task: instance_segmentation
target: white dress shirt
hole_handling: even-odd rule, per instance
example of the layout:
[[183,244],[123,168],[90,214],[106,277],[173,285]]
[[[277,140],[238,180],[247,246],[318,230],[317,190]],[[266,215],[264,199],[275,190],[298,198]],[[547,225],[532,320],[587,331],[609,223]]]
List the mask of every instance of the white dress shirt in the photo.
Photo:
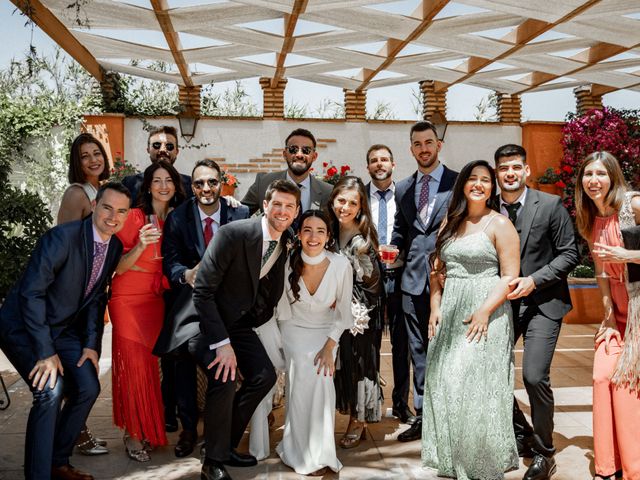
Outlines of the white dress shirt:
[[208,215],[203,212],[198,204],[198,210],[201,222],[202,231],[204,232],[204,229],[206,225],[205,219],[210,217],[213,221],[211,225],[213,234],[214,237],[220,227],[221,211],[221,207],[217,208],[219,209],[211,215]]
[[291,178],[288,171],[285,179],[297,185],[299,185],[301,193],[301,213],[311,208],[311,179],[309,174],[302,182],[297,182]]
[[[528,187],[525,188],[521,195],[517,200],[511,203],[521,202],[516,214],[519,216],[522,210],[527,194]],[[506,210],[505,205],[510,205],[504,200],[501,194],[500,199],[500,213],[507,217],[509,217],[508,211]]]
[[[434,206],[437,192],[438,192],[441,180],[444,171],[444,167],[441,162],[430,174],[428,202],[426,224],[428,225],[430,221]],[[419,170],[417,171],[416,182],[415,195],[414,197],[416,208],[418,207],[422,185],[421,181],[424,174]]]

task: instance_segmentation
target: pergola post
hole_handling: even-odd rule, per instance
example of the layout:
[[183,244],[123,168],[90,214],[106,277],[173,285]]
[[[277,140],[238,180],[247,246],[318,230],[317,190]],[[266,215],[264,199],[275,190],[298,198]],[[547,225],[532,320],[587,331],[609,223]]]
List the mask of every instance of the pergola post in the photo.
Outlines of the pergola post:
[[584,85],[574,88],[573,92],[576,99],[577,113],[581,115],[592,109],[603,109],[602,95],[594,95],[592,91],[592,85]]
[[521,123],[521,95],[496,92],[497,96],[497,113],[499,122]]
[[366,90],[353,90],[343,89],[344,95],[345,117],[346,121],[362,121],[366,120]]
[[419,82],[421,94],[422,94],[423,112],[423,119],[431,121],[436,113],[436,112],[440,112],[442,118],[446,118],[446,97],[447,89],[445,88],[436,91],[436,82],[432,80],[424,80]]
[[261,77],[259,81],[263,92],[263,118],[274,119],[284,119],[284,92],[287,82],[287,78],[281,78],[277,80],[277,85],[272,88],[272,79],[268,77]]
[[179,101],[183,112],[187,112],[199,117],[201,110],[201,86],[199,85],[189,87],[183,86],[179,86]]

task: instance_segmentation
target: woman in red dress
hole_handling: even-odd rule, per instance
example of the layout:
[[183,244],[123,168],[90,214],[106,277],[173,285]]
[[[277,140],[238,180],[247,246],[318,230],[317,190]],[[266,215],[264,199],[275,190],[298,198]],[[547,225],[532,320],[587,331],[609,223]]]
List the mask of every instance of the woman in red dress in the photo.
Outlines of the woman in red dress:
[[167,445],[160,383],[158,359],[152,355],[152,349],[163,325],[164,307],[162,293],[168,284],[162,273],[162,264],[160,242],[165,219],[174,206],[184,198],[179,174],[170,163],[160,160],[146,168],[142,185],[137,197],[139,201],[137,208],[131,209],[124,227],[117,235],[123,244],[124,250],[113,280],[109,311],[113,327],[112,360],[113,414],[115,425],[125,430],[124,441],[128,456],[136,461],[145,462],[150,460],[149,452],[153,446]]

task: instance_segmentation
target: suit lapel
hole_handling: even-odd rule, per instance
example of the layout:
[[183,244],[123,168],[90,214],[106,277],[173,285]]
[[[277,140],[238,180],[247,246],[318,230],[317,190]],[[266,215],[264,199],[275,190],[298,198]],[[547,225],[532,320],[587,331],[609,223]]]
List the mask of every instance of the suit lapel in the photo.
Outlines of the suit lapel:
[[82,283],[83,287],[83,298],[88,285],[91,275],[93,263],[94,252],[93,229],[93,223],[92,216],[84,220],[84,224],[82,230],[82,238],[85,251],[85,275]]
[[189,231],[193,244],[195,244],[199,257],[202,258],[204,254],[205,250],[204,241],[204,235],[198,207],[195,199],[190,201],[192,202],[190,212],[192,218],[187,222],[188,224]]
[[254,295],[257,290],[260,274],[262,254],[262,245],[263,241],[262,228],[262,220],[263,216],[259,216],[254,219],[253,224],[249,232],[245,248],[246,259],[250,270],[250,274]]
[[452,189],[453,183],[453,175],[450,175],[450,171],[445,166],[443,172],[434,204],[429,220],[429,224],[426,226],[425,231],[431,227],[438,213],[443,207],[447,203],[447,199]]
[[313,175],[310,175],[310,208],[315,209],[320,209],[322,202],[323,198],[322,197],[322,193],[318,186],[319,181],[314,178]]
[[[400,203],[404,212],[406,212],[406,217],[409,219],[415,219],[417,215],[417,209],[415,203],[415,193],[417,173],[416,171],[412,176],[412,179],[407,189],[404,194],[400,199]],[[421,221],[419,221],[420,226],[423,226]]]
[[515,226],[520,236],[520,240],[521,256],[524,250],[539,204],[539,198],[537,192],[532,189],[528,189],[524,204],[519,215],[517,217]]
[[228,217],[229,209],[227,205],[226,200],[222,199],[219,200],[220,204],[220,226],[224,225],[229,222],[228,221]]

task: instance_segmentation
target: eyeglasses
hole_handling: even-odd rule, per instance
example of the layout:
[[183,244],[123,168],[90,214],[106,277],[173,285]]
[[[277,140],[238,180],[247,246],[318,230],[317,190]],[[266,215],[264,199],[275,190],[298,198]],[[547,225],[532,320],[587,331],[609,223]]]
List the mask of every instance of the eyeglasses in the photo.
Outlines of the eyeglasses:
[[[175,144],[171,143],[164,143],[166,150],[170,152],[174,150],[176,148]],[[153,142],[151,145],[153,149],[158,150],[160,149],[163,144],[163,142]]]
[[309,146],[304,146],[290,145],[286,147],[286,149],[290,155],[295,155],[299,150],[301,151],[303,155],[310,155],[314,150],[314,148]]
[[[206,184],[211,188],[213,188],[217,187],[220,183],[218,180],[210,178],[206,180]],[[195,188],[200,189],[204,188],[205,182],[205,180],[196,180],[192,182],[192,183]]]

